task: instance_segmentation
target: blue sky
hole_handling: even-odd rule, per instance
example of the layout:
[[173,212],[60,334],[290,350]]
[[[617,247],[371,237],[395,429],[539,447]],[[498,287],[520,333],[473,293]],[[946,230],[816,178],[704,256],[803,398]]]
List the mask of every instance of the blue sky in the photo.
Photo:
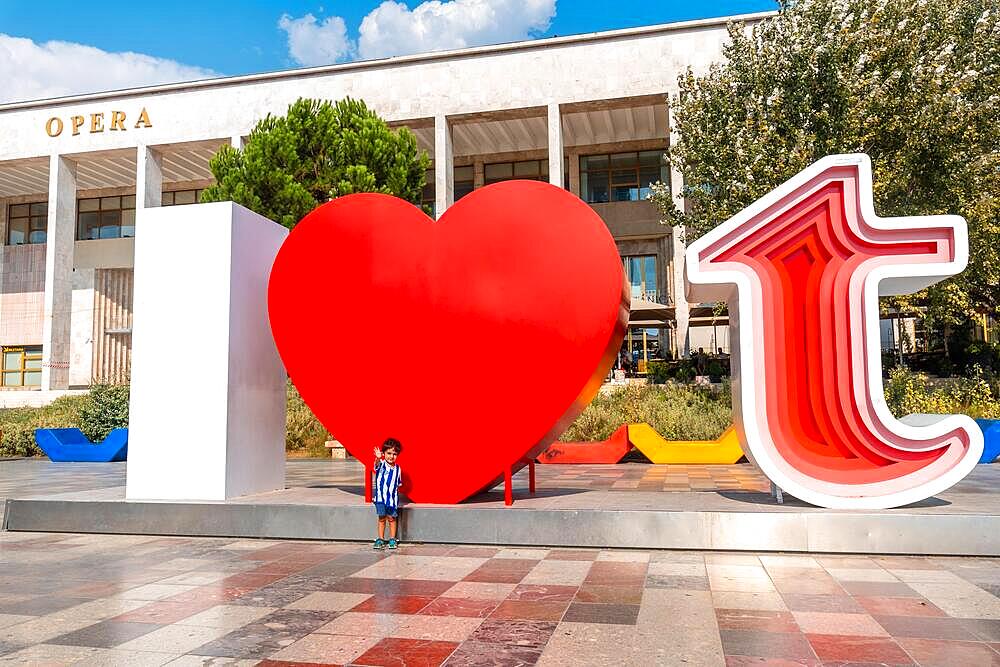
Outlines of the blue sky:
[[[385,8],[379,0],[308,2],[301,0],[271,0],[249,3],[225,1],[125,3],[54,0],[0,0],[0,52],[14,53],[7,63],[0,62],[0,80],[15,80],[14,90],[0,91],[0,102],[5,101],[216,75],[233,75],[422,51],[543,36],[564,35],[775,9],[774,0],[673,1],[647,0],[450,0],[438,4],[412,0]],[[52,46],[53,41],[72,43],[88,49]],[[120,56],[127,51],[144,56],[138,59]],[[652,63],[636,63],[640,67],[656,66]]]

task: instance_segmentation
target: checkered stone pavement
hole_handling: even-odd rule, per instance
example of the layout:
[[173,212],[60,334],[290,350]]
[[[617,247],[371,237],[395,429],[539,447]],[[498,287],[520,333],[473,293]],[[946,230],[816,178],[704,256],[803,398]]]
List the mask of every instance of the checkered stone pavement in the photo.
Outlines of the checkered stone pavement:
[[0,664],[93,665],[645,665],[854,664],[1000,666],[1000,559],[776,555],[405,545],[395,552],[373,552],[368,544],[25,533],[0,533]]
[[581,488],[606,491],[651,491],[668,492],[731,491],[770,492],[770,482],[753,466],[746,464],[722,465],[654,465],[631,462],[612,465],[563,465],[553,464],[537,466],[538,483],[541,488]]

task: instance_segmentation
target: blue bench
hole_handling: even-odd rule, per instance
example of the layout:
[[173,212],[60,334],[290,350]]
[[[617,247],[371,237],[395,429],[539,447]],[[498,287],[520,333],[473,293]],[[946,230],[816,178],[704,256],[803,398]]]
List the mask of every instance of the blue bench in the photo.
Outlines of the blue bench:
[[106,462],[125,461],[127,453],[128,428],[114,429],[101,443],[93,443],[77,428],[59,428],[57,429],[36,429],[35,438],[38,445],[52,462]]
[[990,463],[997,462],[1000,457],[1000,420],[976,419],[976,422],[982,430],[984,437],[984,451],[979,463]]

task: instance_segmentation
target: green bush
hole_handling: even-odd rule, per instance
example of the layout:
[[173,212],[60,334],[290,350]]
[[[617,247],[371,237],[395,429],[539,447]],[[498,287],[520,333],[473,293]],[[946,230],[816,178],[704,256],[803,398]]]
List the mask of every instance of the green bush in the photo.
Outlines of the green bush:
[[988,375],[1000,375],[1000,343],[995,342],[975,341],[966,347],[965,352],[968,363],[972,366],[980,366]]
[[286,451],[302,451],[313,456],[326,456],[325,442],[330,438],[328,431],[314,415],[290,380],[287,385],[286,444]]
[[130,385],[126,383],[98,383],[91,386],[86,402],[81,406],[77,425],[87,438],[95,442],[100,442],[115,428],[127,428],[129,421],[129,407]]
[[670,384],[658,386],[632,384],[599,395],[561,437],[561,441],[595,441],[605,439],[623,423],[648,423],[667,440],[716,439],[732,422],[731,400],[727,385],[720,392],[710,388]]
[[685,359],[678,366],[673,375],[673,379],[680,383],[685,384],[691,383],[695,378],[697,374],[697,371],[693,363],[689,360]]
[[0,440],[0,457],[24,457],[40,455],[41,451],[37,446],[34,436],[35,425],[20,423],[3,424],[2,440]]
[[660,385],[665,384],[670,377],[670,367],[666,362],[658,361],[653,361],[648,363],[648,372],[647,376],[650,383]]
[[717,360],[712,360],[706,368],[706,372],[712,382],[720,382],[725,372],[723,365]]
[[975,418],[1000,419],[1000,388],[995,380],[991,385],[979,367],[974,367],[970,377],[952,380],[942,386],[932,387],[926,375],[911,372],[902,368],[892,369],[884,391],[889,410],[898,418],[915,413],[965,414]]
[[35,428],[62,428],[78,426],[80,413],[83,407],[89,400],[89,396],[64,396],[57,399],[50,404],[41,408],[19,408],[0,410],[0,430],[3,434],[0,438],[0,457],[20,456],[37,456],[42,454],[35,441],[34,434]]

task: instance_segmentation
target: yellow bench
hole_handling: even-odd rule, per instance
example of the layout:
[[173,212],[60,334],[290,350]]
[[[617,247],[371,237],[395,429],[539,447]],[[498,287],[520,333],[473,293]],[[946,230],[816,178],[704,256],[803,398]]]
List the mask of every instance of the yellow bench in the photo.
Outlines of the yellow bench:
[[630,442],[655,464],[734,464],[744,455],[735,429],[732,425],[715,441],[667,441],[647,423],[628,424],[628,434]]

